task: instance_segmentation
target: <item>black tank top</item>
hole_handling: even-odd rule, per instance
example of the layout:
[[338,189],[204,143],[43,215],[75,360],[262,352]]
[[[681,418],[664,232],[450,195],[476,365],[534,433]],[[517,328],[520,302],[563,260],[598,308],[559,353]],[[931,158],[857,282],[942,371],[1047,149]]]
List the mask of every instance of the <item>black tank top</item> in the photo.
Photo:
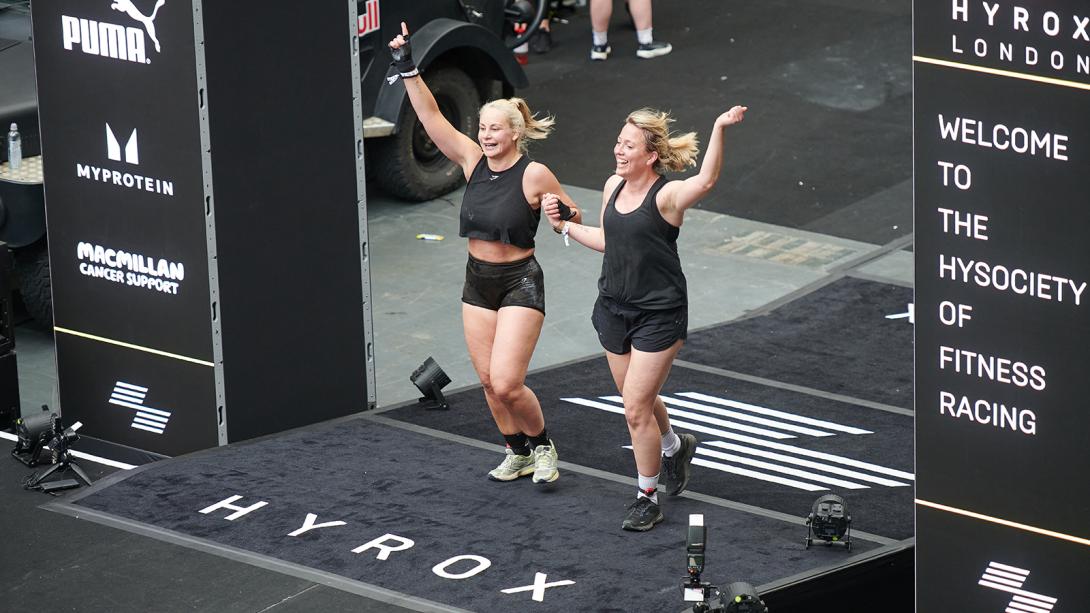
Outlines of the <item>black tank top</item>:
[[668,223],[660,213],[656,204],[656,195],[668,180],[661,175],[651,188],[638,208],[628,213],[621,213],[616,210],[616,200],[625,183],[623,179],[607,202],[603,218],[603,228],[606,246],[599,286],[600,294],[623,306],[649,310],[662,310],[680,307],[687,304],[686,282],[678,255],[676,242],[679,235],[679,228]]
[[486,157],[482,156],[472,173],[464,193],[460,214],[460,227],[459,236],[506,243],[525,248],[535,248],[534,238],[541,214],[540,208],[534,209],[526,199],[523,189],[523,177],[530,160],[524,154],[514,165],[505,170],[496,172],[489,169]]

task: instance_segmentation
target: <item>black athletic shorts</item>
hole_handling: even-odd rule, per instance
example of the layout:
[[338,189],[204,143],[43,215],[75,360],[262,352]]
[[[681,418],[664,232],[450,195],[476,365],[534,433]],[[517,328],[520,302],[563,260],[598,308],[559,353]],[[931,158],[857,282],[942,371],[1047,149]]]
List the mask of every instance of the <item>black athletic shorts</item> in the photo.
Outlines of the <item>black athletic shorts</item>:
[[649,310],[635,309],[621,305],[604,296],[599,296],[592,313],[592,322],[598,334],[601,345],[608,351],[615,354],[628,354],[632,347],[644,352],[657,352],[666,350],[679,340],[687,339],[687,305],[665,310]]
[[465,283],[463,289],[462,302],[472,305],[494,310],[507,306],[518,306],[531,308],[545,313],[544,299],[545,293],[543,272],[533,255],[522,260],[508,263],[492,263],[480,261],[470,256],[467,263]]

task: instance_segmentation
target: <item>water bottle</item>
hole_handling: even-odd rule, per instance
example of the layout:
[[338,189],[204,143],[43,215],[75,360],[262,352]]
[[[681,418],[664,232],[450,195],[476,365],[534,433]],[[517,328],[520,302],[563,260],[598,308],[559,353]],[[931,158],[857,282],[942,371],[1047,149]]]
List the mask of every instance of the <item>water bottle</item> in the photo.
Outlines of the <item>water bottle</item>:
[[7,149],[9,165],[9,169],[13,171],[20,169],[22,159],[21,142],[21,137],[16,123],[12,122],[10,126],[10,130],[7,136]]

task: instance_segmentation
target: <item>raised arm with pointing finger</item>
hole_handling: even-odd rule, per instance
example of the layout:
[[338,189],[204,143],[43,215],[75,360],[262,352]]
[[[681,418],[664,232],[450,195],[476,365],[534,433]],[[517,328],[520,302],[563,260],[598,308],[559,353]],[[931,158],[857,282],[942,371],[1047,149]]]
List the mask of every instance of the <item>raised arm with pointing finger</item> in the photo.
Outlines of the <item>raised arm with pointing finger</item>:
[[[544,194],[551,193],[571,204],[558,180],[544,164],[531,161],[526,152],[528,141],[544,139],[554,126],[552,117],[537,118],[521,98],[490,100],[480,109],[477,142],[460,132],[444,117],[412,58],[408,26],[402,22],[402,33],[389,42],[393,61],[390,72],[391,83],[403,79],[411,106],[431,139],[446,157],[461,167],[467,183],[459,212],[459,236],[467,238],[468,258],[462,296],[462,322],[470,358],[482,385],[485,400],[507,447],[502,463],[487,473],[489,479],[506,482],[531,475],[534,483],[551,483],[559,477],[557,449],[545,428],[545,419],[536,395],[525,384],[526,372],[542,328],[545,313],[544,274],[534,255],[536,230],[539,225]],[[568,214],[574,220],[582,219],[573,203]]]

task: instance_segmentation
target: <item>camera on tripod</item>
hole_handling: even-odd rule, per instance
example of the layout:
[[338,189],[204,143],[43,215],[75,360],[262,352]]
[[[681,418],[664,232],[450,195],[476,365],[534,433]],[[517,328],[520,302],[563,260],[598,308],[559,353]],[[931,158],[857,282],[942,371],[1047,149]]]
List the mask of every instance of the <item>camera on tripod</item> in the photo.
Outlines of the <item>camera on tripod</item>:
[[687,576],[683,580],[683,598],[686,603],[693,602],[692,613],[768,613],[767,607],[757,592],[750,584],[743,582],[733,582],[723,589],[700,579],[704,570],[707,535],[703,514],[690,514],[686,543]]
[[[79,440],[78,430],[82,425],[79,421],[66,429],[61,419],[57,414],[49,412],[47,407],[43,406],[43,412],[16,421],[17,443],[11,453],[13,457],[29,467],[33,467],[48,463],[50,467],[27,478],[23,485],[27,489],[40,489],[51,491],[92,484],[84,471],[72,459],[70,446]],[[77,480],[45,481],[55,474],[62,474],[71,469]],[[46,456],[48,450],[48,462],[43,461]]]

